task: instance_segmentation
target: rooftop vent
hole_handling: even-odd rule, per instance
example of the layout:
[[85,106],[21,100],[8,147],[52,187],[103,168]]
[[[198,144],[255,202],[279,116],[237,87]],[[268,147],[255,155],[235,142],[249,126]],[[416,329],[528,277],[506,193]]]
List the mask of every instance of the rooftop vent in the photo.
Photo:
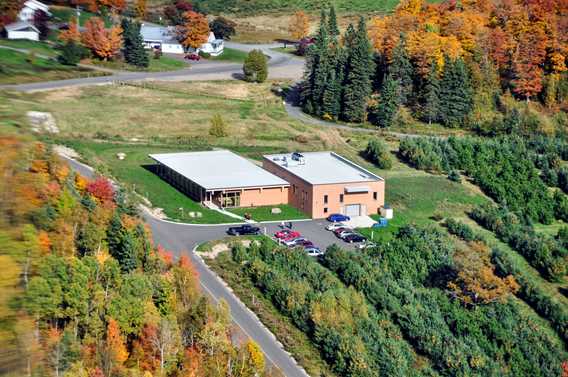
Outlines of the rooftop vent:
[[292,156],[292,160],[297,161],[299,165],[301,165],[305,164],[305,159],[304,155],[301,154],[297,152],[293,152],[291,158]]

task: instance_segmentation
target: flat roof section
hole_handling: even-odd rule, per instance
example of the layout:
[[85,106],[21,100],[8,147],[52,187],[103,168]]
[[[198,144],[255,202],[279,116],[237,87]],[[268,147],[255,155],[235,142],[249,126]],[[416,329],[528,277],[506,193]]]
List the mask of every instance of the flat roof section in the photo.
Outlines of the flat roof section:
[[191,152],[156,154],[148,155],[157,162],[164,165],[207,190],[219,189],[228,189],[258,187],[289,186],[289,183],[256,165],[248,160],[227,150],[218,150],[214,151]]
[[322,184],[349,183],[358,182],[370,182],[383,180],[383,178],[374,174],[349,160],[333,152],[318,152],[296,153],[279,154],[265,155],[264,157],[305,181],[313,185]]

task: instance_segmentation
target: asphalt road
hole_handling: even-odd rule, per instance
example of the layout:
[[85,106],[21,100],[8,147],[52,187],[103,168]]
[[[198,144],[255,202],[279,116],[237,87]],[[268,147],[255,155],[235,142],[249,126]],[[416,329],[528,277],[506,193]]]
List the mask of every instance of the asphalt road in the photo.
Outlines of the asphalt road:
[[[116,82],[149,80],[172,81],[194,81],[215,80],[236,79],[242,76],[242,64],[211,61],[203,61],[181,70],[161,72],[133,72],[117,71],[111,75],[63,80],[11,85],[1,85],[0,89],[9,89],[27,92],[43,91],[69,87],[99,85],[111,84]],[[299,79],[303,73],[304,61],[287,54],[273,51],[272,48],[282,46],[278,44],[249,45],[227,42],[225,47],[248,51],[255,49],[259,49],[269,56],[269,79]]]
[[[308,377],[307,373],[297,364],[291,355],[287,353],[272,333],[261,323],[253,312],[246,308],[219,277],[208,268],[201,258],[193,252],[197,245],[203,242],[222,238],[226,236],[227,225],[195,225],[175,223],[157,219],[147,212],[143,212],[143,217],[151,228],[155,244],[160,245],[178,256],[187,255],[192,261],[198,271],[201,288],[216,302],[222,299],[228,303],[233,321],[246,336],[252,338],[261,348],[268,362],[280,370],[287,377]],[[295,222],[293,228],[322,234],[322,238],[314,241],[324,244],[334,239],[332,235],[324,231],[315,232],[321,227],[317,221]],[[97,175],[92,168],[73,159],[62,156],[69,164],[72,169],[88,178],[93,178]],[[268,232],[274,232],[279,228],[279,224],[260,224]]]

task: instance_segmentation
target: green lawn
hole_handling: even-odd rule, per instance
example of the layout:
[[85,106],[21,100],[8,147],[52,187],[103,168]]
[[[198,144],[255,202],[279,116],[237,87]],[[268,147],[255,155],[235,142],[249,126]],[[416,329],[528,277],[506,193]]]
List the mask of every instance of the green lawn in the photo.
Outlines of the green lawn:
[[[436,176],[425,174],[419,174],[415,176],[402,176],[387,178],[386,195],[387,201],[394,209],[394,219],[390,220],[387,228],[373,229],[367,228],[358,230],[364,235],[370,238],[372,231],[374,240],[388,241],[398,229],[407,224],[423,225],[436,222],[435,217],[465,217],[465,213],[476,205],[488,200],[480,194],[473,193],[464,186],[450,181],[444,176]],[[378,215],[372,217],[379,219]]]
[[299,56],[295,54],[297,50],[295,46],[290,46],[286,47],[280,47],[270,49],[272,50],[283,53],[291,54],[295,56]]
[[172,71],[186,68],[190,65],[183,61],[167,56],[162,56],[158,59],[154,59],[150,53],[149,68],[141,68],[128,64],[123,61],[102,61],[94,59],[90,62],[94,65],[115,70],[134,71],[147,71],[151,72]]
[[[152,147],[137,145],[102,143],[75,140],[73,141],[62,141],[79,152],[85,161],[91,165],[94,165],[102,171],[107,172],[127,188],[133,190],[146,198],[156,207],[162,208],[169,219],[190,223],[226,223],[235,222],[235,219],[212,210],[205,208],[176,189],[150,171],[148,167],[154,163],[147,155],[151,153],[155,153],[187,151],[189,148],[171,147]],[[118,160],[115,155],[120,152],[126,153],[126,159]],[[202,217],[190,217],[189,212],[201,212]]]
[[206,60],[219,61],[225,61],[239,63],[243,63],[248,54],[246,52],[239,50],[228,48],[224,48],[224,52],[220,55],[216,57],[212,56]]
[[53,57],[53,56],[57,56],[57,52],[52,45],[45,42],[26,40],[16,40],[0,39],[0,45],[5,46],[21,49],[25,49],[33,52],[37,54]]
[[[53,6],[49,8],[54,18],[61,20],[63,22],[69,22],[72,17],[76,17],[76,10],[73,8],[58,6]],[[87,20],[93,17],[98,17],[103,18],[106,27],[112,26],[112,20],[108,17],[103,17],[100,15],[82,9],[80,12],[79,22],[80,26],[84,26]]]
[[62,65],[53,60],[49,60],[14,51],[4,49],[0,49],[0,84],[15,84],[28,83],[42,81],[58,80],[105,75],[105,73],[79,67],[73,67]]
[[[309,218],[306,214],[295,208],[289,205],[278,205],[274,206],[264,206],[254,207],[236,208],[230,209],[231,212],[242,216],[246,214],[250,214],[252,219],[256,221],[280,221],[287,220],[304,219]],[[281,214],[272,214],[271,209],[276,207],[281,209]]]

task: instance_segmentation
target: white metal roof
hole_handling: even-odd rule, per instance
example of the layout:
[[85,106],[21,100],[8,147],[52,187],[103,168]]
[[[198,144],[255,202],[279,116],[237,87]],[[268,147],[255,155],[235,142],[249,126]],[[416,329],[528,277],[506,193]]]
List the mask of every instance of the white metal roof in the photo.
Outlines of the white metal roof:
[[6,25],[5,26],[6,31],[14,31],[25,30],[39,32],[39,30],[32,24],[25,21],[19,21]]
[[294,158],[293,153],[265,155],[265,158],[277,164],[291,173],[311,184],[325,184],[344,183],[369,182],[383,180],[380,176],[376,175],[347,159],[333,152],[314,152],[300,153],[301,158]]
[[290,186],[287,182],[242,157],[227,150],[217,150],[215,151],[189,152],[177,153],[155,154],[148,155],[154,160],[166,166],[199,185],[207,190],[236,188],[282,186]]

